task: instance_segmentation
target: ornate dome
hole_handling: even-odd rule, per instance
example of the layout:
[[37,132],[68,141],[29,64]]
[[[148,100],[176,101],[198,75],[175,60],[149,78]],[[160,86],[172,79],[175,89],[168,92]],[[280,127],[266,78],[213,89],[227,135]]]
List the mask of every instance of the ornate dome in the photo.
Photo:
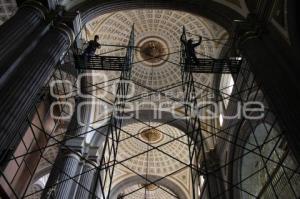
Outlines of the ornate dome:
[[[151,89],[161,89],[169,87],[168,93],[174,95],[178,98],[182,98],[181,75],[180,60],[181,44],[180,40],[183,26],[185,26],[189,37],[197,41],[199,35],[203,36],[203,42],[196,50],[198,57],[213,57],[217,58],[223,46],[221,42],[214,42],[209,39],[226,39],[229,35],[224,28],[205,18],[184,12],[170,10],[156,9],[139,9],[135,10],[121,11],[102,15],[89,22],[84,29],[86,34],[81,35],[84,41],[92,39],[95,35],[99,35],[102,46],[96,53],[101,55],[124,56],[127,50],[118,46],[127,46],[130,32],[133,24],[135,29],[135,45],[134,62],[131,77],[134,83],[130,90],[133,96],[149,93]],[[207,90],[205,86],[212,86],[213,75],[209,74],[194,74],[194,81],[200,84],[196,88],[197,96],[207,96]],[[110,102],[114,102],[114,95],[111,94],[112,88],[111,84],[101,89],[93,88],[97,91],[96,96],[103,96]],[[101,75],[105,74],[110,83],[113,83],[114,79],[119,77],[119,72],[105,72],[101,71]],[[164,96],[158,96],[152,95],[150,101],[157,103],[161,103],[169,100]],[[102,76],[93,78],[93,83],[100,87],[103,80]],[[102,114],[103,110],[96,106],[95,117]],[[141,102],[149,100],[142,97],[134,101]],[[97,74],[96,70],[93,74]]]
[[143,140],[144,141],[148,143],[156,143],[162,140],[163,139],[163,135],[159,130],[152,128],[148,129],[142,130],[142,133],[141,131],[140,136]]
[[[168,176],[167,178],[178,184],[186,193],[190,194],[190,170],[186,168],[186,164],[189,164],[189,155],[187,142],[187,138],[183,132],[176,128],[165,124],[151,122],[150,124],[137,123],[133,123],[123,127],[123,132],[120,136],[120,140],[118,150],[117,161],[122,163],[117,166],[113,182],[115,184],[137,173],[141,175],[152,175],[164,177]],[[152,196],[148,198],[152,198],[162,191],[155,191],[153,188]],[[154,186],[148,186],[149,190]],[[172,141],[177,138],[179,140]],[[140,193],[146,192],[144,191]],[[169,195],[171,194],[165,193]]]
[[[146,125],[141,123],[136,123],[128,125],[123,127],[124,132],[127,132],[121,134],[118,156],[118,161],[121,161],[131,157],[135,157],[123,163],[128,167],[133,170],[139,173],[146,173],[156,175],[166,175],[182,168],[185,165],[175,160],[175,158],[185,163],[189,164],[188,153],[187,139],[184,133],[178,129],[169,125],[164,125],[160,126],[160,123],[152,123],[151,121],[150,125],[157,128],[150,128]],[[159,150],[155,149],[143,154],[140,154],[156,146],[160,146]],[[183,137],[177,140],[171,141],[175,138],[178,138]],[[167,154],[162,153],[166,152]]]
[[[132,79],[136,81],[155,88],[159,88],[181,81],[179,64],[180,54],[180,39],[182,31],[182,27],[185,26],[188,32],[195,34],[189,36],[197,40],[199,35],[212,39],[219,38],[223,39],[227,37],[227,33],[222,27],[207,19],[184,12],[165,10],[139,9],[112,13],[100,16],[87,24],[87,38],[90,39],[97,34],[100,36],[100,42],[104,44],[120,45],[127,46],[129,35],[132,25],[134,24],[136,34],[135,37],[135,43],[138,47],[135,53],[135,62],[132,73]],[[218,43],[210,41],[203,41],[203,44],[197,49],[199,57],[217,57],[220,51],[223,46]],[[209,75],[199,75],[195,78],[202,83],[208,83],[211,78]],[[117,48],[103,45],[98,54],[106,53]],[[118,51],[109,54],[111,55],[120,56],[124,55],[124,51]],[[153,68],[154,65],[158,67]]]

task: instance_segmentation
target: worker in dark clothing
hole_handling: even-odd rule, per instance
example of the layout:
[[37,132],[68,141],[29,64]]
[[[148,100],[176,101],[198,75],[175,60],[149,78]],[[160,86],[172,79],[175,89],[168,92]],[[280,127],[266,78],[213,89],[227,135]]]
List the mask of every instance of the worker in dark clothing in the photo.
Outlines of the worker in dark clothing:
[[94,56],[97,49],[98,49],[102,46],[98,43],[99,39],[99,36],[97,35],[95,35],[94,40],[89,41],[88,44],[87,48],[84,51],[83,55],[86,62],[89,62],[92,56]]
[[192,63],[196,63],[198,66],[198,59],[196,55],[195,48],[200,45],[202,41],[202,37],[200,35],[199,37],[199,41],[197,43],[193,43],[193,41],[194,40],[190,39],[187,41],[183,39],[183,35],[181,38],[181,41],[185,46],[186,53],[187,57],[191,62]]

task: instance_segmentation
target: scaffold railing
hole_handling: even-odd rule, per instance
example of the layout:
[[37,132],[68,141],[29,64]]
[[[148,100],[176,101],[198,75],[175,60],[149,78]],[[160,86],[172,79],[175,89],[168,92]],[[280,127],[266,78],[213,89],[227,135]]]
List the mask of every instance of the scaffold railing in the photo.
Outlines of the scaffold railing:
[[111,188],[115,169],[115,166],[117,162],[117,156],[120,137],[123,122],[122,117],[124,114],[124,110],[128,92],[129,88],[129,83],[131,76],[131,71],[133,60],[134,52],[133,54],[134,46],[134,24],[131,31],[128,45],[126,55],[124,58],[123,68],[120,68],[121,73],[119,82],[117,82],[117,90],[115,94],[116,97],[113,106],[113,112],[110,119],[102,153],[99,166],[97,169],[97,173],[93,192],[94,190],[93,198],[97,198],[96,195],[97,186],[100,187],[101,198],[105,199],[110,197]]
[[196,60],[191,59],[187,58],[184,62],[188,67],[183,68],[186,72],[199,73],[210,73],[229,74],[234,74],[238,73],[242,62],[240,58],[232,57],[234,58],[222,59],[217,59],[199,58]]
[[[158,94],[167,98],[174,102],[182,101],[186,125],[185,133],[188,141],[187,145],[189,150],[189,163],[184,164],[185,168],[190,168],[193,187],[192,199],[205,198],[204,194],[208,194],[207,198],[219,198],[236,191],[249,197],[260,197],[277,198],[281,193],[288,193],[289,198],[297,198],[297,184],[300,178],[299,165],[292,165],[291,151],[288,147],[283,131],[273,136],[274,129],[279,127],[277,116],[268,117],[274,113],[267,107],[265,117],[258,121],[253,121],[243,118],[230,124],[224,123],[223,127],[217,126],[209,126],[214,130],[210,132],[205,131],[204,126],[209,125],[206,121],[199,118],[194,108],[200,97],[195,95],[197,89],[207,90],[211,93],[217,93],[219,102],[227,98],[230,102],[227,111],[231,111],[233,105],[239,101],[246,103],[250,100],[256,100],[261,93],[260,88],[248,67],[245,59],[241,60],[237,58],[219,59],[198,59],[199,64],[187,58],[185,46],[181,46],[180,64],[175,65],[181,67],[182,81],[156,89],[131,79],[131,70],[133,65],[134,45],[134,28],[132,28],[125,56],[121,57],[98,56],[94,64],[86,65],[82,62],[78,69],[83,70],[109,70],[121,72],[117,88],[113,102],[114,110],[107,125],[106,137],[99,163],[90,169],[96,171],[93,190],[88,190],[90,198],[110,198],[114,174],[116,165],[124,165],[117,158],[120,140],[120,134],[124,133],[134,139],[141,141],[138,135],[130,136],[130,132],[126,132],[123,127],[124,123],[120,116],[124,114],[125,103]],[[42,153],[54,146],[61,146],[74,137],[60,137],[66,133],[54,130],[46,131],[42,121],[32,122],[30,114],[26,122],[31,128],[30,133],[33,137],[33,145],[36,143],[40,144],[40,139],[34,136],[40,134],[54,142],[35,148],[29,146],[23,154],[14,154],[6,160],[10,162],[17,162],[20,166],[29,167],[26,169],[31,182],[35,179],[38,162],[32,162],[37,165],[33,171],[28,164],[31,157],[40,153],[40,159],[54,167],[54,162]],[[216,164],[211,170],[211,162],[208,156],[205,141],[213,137],[218,140],[219,147],[228,144],[232,145],[233,150],[243,150],[243,153],[237,155],[226,161]],[[210,85],[205,85],[194,80],[193,73],[203,73],[234,74],[234,88],[232,93],[228,94],[225,88],[216,88]],[[229,168],[241,168],[236,166],[244,157],[249,158],[249,154],[259,160],[259,166],[248,175],[242,176],[236,182],[232,182],[222,175],[216,175],[220,171],[228,172]],[[262,178],[265,180],[265,184],[257,195],[242,184],[264,171]],[[78,89],[76,85],[76,78],[60,63],[51,80],[72,80],[74,90]],[[159,187],[159,181],[174,174],[178,171],[162,177],[158,180],[153,181],[144,177],[137,172],[131,170],[132,174],[140,177],[145,180],[145,185],[129,193],[119,195],[119,199],[125,197],[152,184],[167,192],[163,187]],[[17,198],[30,198],[49,188],[55,193],[55,185],[31,192],[27,192],[29,185],[23,195],[18,196],[18,190],[13,187],[14,180],[6,182]],[[152,151],[156,150],[178,162],[183,164],[181,160],[177,159],[160,147],[166,144],[155,146],[142,142],[147,146],[147,150],[136,155],[146,154]],[[147,91],[149,93],[136,95],[128,98],[129,81]],[[223,191],[213,193],[214,188],[209,181],[212,177],[226,185]],[[258,123],[264,124],[266,140],[258,140],[261,136],[256,135],[254,131]],[[250,142],[245,138],[243,132],[239,133],[241,124],[248,126],[249,134],[255,139]],[[175,88],[183,86],[183,99],[174,97],[170,93]],[[70,176],[65,180],[70,180],[78,186],[83,187],[77,179],[86,174],[82,171],[75,176]],[[63,91],[62,95],[68,95],[64,84],[56,84],[54,90],[58,93]],[[64,105],[60,105],[57,115],[64,115],[70,112]],[[59,120],[54,120],[57,126],[65,127],[69,124]],[[134,122],[141,122],[149,128],[156,128],[134,117]],[[98,85],[91,84],[87,86],[96,90],[103,89]],[[40,94],[37,105],[49,95]],[[75,62],[71,58],[69,63],[64,64],[70,66],[75,69]],[[33,111],[40,119],[42,115],[35,107]],[[161,125],[174,123],[176,119],[172,118]],[[179,137],[171,139],[169,143],[180,141]],[[4,176],[6,180],[5,171],[0,170],[0,177]],[[236,68],[225,66],[230,65],[229,60]],[[69,102],[70,98],[58,100]],[[48,94],[50,90],[46,85],[45,89]],[[200,197],[198,193],[198,187],[201,187]],[[183,28],[183,38],[187,39]],[[125,162],[135,157],[128,157]],[[201,176],[204,178],[204,184],[202,184]],[[165,136],[169,136],[164,132],[160,131]],[[56,99],[50,99],[51,103]],[[242,85],[241,88],[235,85]],[[27,141],[22,138],[22,142]],[[267,123],[271,125],[266,127]],[[91,132],[87,131],[85,135]],[[205,133],[209,135],[204,137]],[[175,194],[174,198],[178,198]]]
[[239,71],[242,63],[242,59],[239,57],[232,57],[220,59],[216,59],[209,56],[208,56],[204,58],[197,58],[196,55],[189,55],[188,51],[191,51],[191,49],[185,49],[188,48],[192,48],[192,46],[187,46],[187,41],[185,27],[183,27],[183,34],[181,38],[181,40],[185,43],[182,43],[181,48],[181,56],[180,63],[183,67],[182,66],[182,71],[194,73],[204,73],[225,74],[237,74]]
[[[190,160],[192,184],[193,189],[193,193],[192,197],[195,199],[199,197],[197,194],[198,193],[197,188],[201,186],[200,184],[201,182],[200,176],[205,176],[208,172],[206,157],[205,139],[203,137],[200,118],[198,116],[198,110],[194,109],[197,107],[197,102],[196,89],[194,80],[193,75],[193,70],[191,70],[191,62],[187,54],[186,44],[182,43],[181,50],[181,62],[182,80],[184,99],[184,107],[186,122],[186,128],[188,133],[187,138],[188,136],[189,156]],[[185,27],[183,27],[183,31],[181,39],[185,42],[187,40]],[[210,185],[208,182],[207,185],[208,192],[210,195]]]
[[128,63],[132,63],[133,59],[129,57],[133,56],[134,45],[133,47],[134,38],[133,40],[132,35],[131,33],[128,46],[112,45],[108,45],[110,46],[121,47],[123,48],[112,51],[113,52],[115,51],[126,50],[126,55],[124,56],[119,56],[97,55],[97,54],[90,56],[88,56],[83,53],[81,55],[81,50],[79,49],[74,49],[74,54],[73,52],[75,66],[77,70],[97,70],[118,71],[124,71],[122,70],[128,71],[130,70],[129,66],[130,64]]

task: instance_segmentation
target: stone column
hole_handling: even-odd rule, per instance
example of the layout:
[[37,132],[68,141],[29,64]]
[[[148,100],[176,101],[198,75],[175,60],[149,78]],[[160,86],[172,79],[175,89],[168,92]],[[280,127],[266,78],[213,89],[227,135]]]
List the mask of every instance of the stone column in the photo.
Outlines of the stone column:
[[206,182],[205,189],[203,193],[204,195],[203,199],[218,198],[225,198],[224,193],[224,184],[227,184],[223,181],[223,177],[221,172],[220,163],[219,159],[215,151],[211,151],[207,153],[206,154],[206,158],[204,163],[204,159],[202,159],[202,163],[200,164],[204,165],[205,163],[206,168],[204,171],[204,175],[203,176]]
[[300,149],[299,140],[300,142],[299,126],[298,124],[300,119],[299,114],[300,110],[299,97],[300,90],[298,74],[300,73],[294,68],[298,68],[298,66],[293,64],[292,59],[285,57],[284,50],[278,51],[280,48],[276,46],[279,41],[275,41],[269,33],[265,35],[245,35],[239,43],[239,47],[242,53],[247,59],[250,64],[250,68],[259,83],[261,83],[263,93],[265,94],[268,104],[275,113],[283,131],[284,131],[290,147],[298,161],[300,164],[300,153],[298,153]]
[[[73,164],[74,170],[70,170],[68,167],[68,163],[67,159],[69,159],[68,155],[79,157],[76,153],[81,154],[83,153],[83,144],[84,138],[80,137],[74,137],[74,135],[79,134],[81,128],[78,128],[77,115],[77,111],[75,109],[66,133],[64,139],[66,139],[65,143],[61,146],[57,156],[50,173],[49,178],[47,182],[44,190],[42,194],[42,198],[47,198],[51,194],[52,196],[56,196],[60,189],[64,188],[64,189],[68,188],[67,192],[70,192],[74,181],[68,181],[69,186],[65,185],[63,186],[59,185],[61,180],[65,177],[65,173],[72,175],[72,177],[76,175],[76,172],[80,163],[80,159],[79,161]],[[76,100],[76,108],[78,105],[78,100]]]
[[31,56],[28,56],[18,67],[13,73],[7,82],[5,87],[0,88],[0,119],[1,117],[0,126],[0,149],[1,159],[7,157],[7,152],[10,148],[14,148],[21,138],[16,136],[18,130],[26,118],[28,113],[35,103],[39,92],[46,81],[52,74],[54,70],[54,66],[58,63],[62,55],[70,46],[74,36],[72,30],[64,24],[60,23],[53,28],[49,30],[32,52]]
[[100,166],[101,162],[100,156],[101,158],[101,152],[99,151],[99,147],[97,147],[97,153],[98,161],[97,159],[98,164],[97,164],[99,168],[97,169],[96,170],[93,178],[92,193],[95,193],[92,198],[104,198],[104,194],[102,190],[101,185],[103,186],[103,181],[105,173],[105,171],[103,170],[100,171],[99,169],[103,168]]
[[23,4],[19,9],[16,14],[1,26],[0,27],[0,41],[1,45],[0,52],[0,78],[1,76],[0,84],[3,80],[4,75],[11,66],[11,63],[18,59],[18,56],[25,51],[25,50],[33,41],[39,39],[35,37],[37,37],[45,30],[47,26],[46,20],[46,15],[48,12],[47,8],[43,6],[40,2],[36,1],[28,1]]
[[104,176],[104,172],[102,170],[99,175],[99,179],[96,175],[97,175],[97,171],[96,174],[94,177],[94,183],[93,181],[95,187],[93,187],[93,192],[95,189],[95,194],[94,198],[103,198],[105,194],[102,191],[101,187],[100,180],[102,180]]
[[[74,112],[65,137],[65,142],[62,146],[49,177],[46,187],[47,187],[43,193],[43,196],[46,197],[49,195],[49,190],[57,183],[54,196],[57,198],[67,198],[68,194],[73,195],[72,191],[74,187],[77,183],[75,180],[79,178],[74,178],[74,180],[70,180],[64,183],[60,183],[61,180],[66,178],[67,173],[70,177],[76,177],[79,166],[79,161],[73,162],[73,169],[69,168],[69,161],[71,161],[69,157],[64,155],[66,152],[72,156],[83,156],[86,133],[89,129],[89,123],[90,113],[91,104],[86,104],[81,107],[81,103],[89,102],[89,98],[76,97],[76,103],[75,112]],[[92,178],[94,170],[80,176],[81,184],[85,186],[91,186]],[[87,94],[87,78],[81,78],[81,84],[80,86],[83,94]],[[81,189],[80,194],[84,195],[88,194],[85,189],[81,186],[76,185],[80,191]],[[85,165],[83,169],[83,174],[87,169],[93,165]],[[91,179],[88,178],[91,176]],[[91,182],[88,181],[91,180]]]
[[[70,123],[68,129],[66,136],[68,138],[64,144],[64,145],[69,147],[77,151],[81,151],[81,154],[83,151],[84,141],[88,131],[89,131],[89,126],[91,111],[91,102],[90,98],[86,98],[82,96],[77,96],[75,100],[75,112],[74,112]],[[81,90],[82,95],[87,95],[88,93],[88,84],[89,80],[88,77],[83,76],[79,81],[80,81],[80,85],[79,86]]]
[[80,162],[80,157],[74,154],[75,153],[71,153],[66,155],[65,156],[63,162],[63,166],[59,176],[58,179],[55,192],[55,198],[60,199],[65,199],[69,198],[70,195],[74,195],[71,193],[71,189],[74,182],[75,184],[75,179],[74,177],[76,176],[78,167]]
[[82,172],[81,172],[79,184],[77,187],[77,191],[75,197],[75,199],[89,198],[90,194],[93,190],[92,191],[92,186],[93,178],[96,172],[96,166],[92,164],[89,162],[85,162]]

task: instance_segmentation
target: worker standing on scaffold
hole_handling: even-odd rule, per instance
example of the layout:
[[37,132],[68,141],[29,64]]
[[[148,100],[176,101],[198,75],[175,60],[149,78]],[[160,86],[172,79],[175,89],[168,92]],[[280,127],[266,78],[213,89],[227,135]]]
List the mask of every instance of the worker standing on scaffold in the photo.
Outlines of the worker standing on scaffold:
[[101,48],[101,46],[98,42],[99,40],[99,36],[97,35],[95,35],[94,40],[90,40],[87,47],[84,51],[83,55],[85,62],[90,62],[92,56],[95,56],[95,53],[97,49]]
[[181,42],[184,44],[186,52],[187,57],[191,64],[192,63],[196,63],[197,65],[199,64],[198,59],[196,55],[195,48],[200,45],[202,41],[202,37],[200,35],[199,37],[199,41],[197,43],[193,43],[193,41],[194,40],[190,39],[187,41],[183,38],[183,34],[181,37]]

